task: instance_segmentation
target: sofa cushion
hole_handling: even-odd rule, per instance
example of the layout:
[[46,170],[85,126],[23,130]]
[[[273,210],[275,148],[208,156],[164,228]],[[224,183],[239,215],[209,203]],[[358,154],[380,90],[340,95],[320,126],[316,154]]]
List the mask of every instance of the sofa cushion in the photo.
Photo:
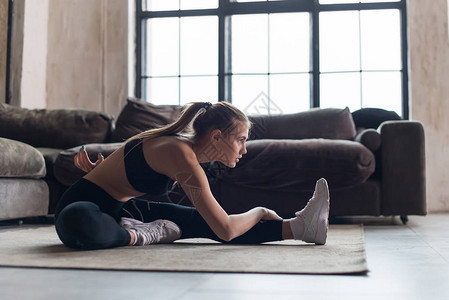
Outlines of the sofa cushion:
[[[83,176],[85,175],[85,172],[78,168],[74,164],[74,157],[80,149],[80,147],[74,147],[60,152],[56,159],[54,163],[53,168],[54,175],[57,180],[64,185],[68,186],[74,183]],[[98,153],[100,153],[106,158],[113,152],[120,147],[123,143],[111,143],[95,144],[96,143],[84,145],[91,161],[96,162]]]
[[373,152],[377,151],[380,147],[381,143],[381,136],[379,132],[377,130],[369,128],[370,129],[364,129],[359,131],[354,139],[355,141],[359,142],[369,149]]
[[53,171],[53,166],[59,154],[64,149],[50,148],[44,148],[38,147],[36,148],[43,156],[45,161],[47,172],[47,177],[46,179],[55,177],[54,176]]
[[393,120],[401,120],[401,118],[396,112],[392,111],[388,111],[383,109],[377,108],[363,108],[353,112],[352,114],[354,122],[357,128],[370,128],[377,129],[380,125],[382,123],[386,121]]
[[42,109],[27,109],[5,104],[0,104],[0,136],[3,137],[21,141],[36,147],[62,148],[63,149],[89,143],[100,142],[105,142],[109,139],[113,123],[113,116],[106,114],[92,111],[75,109],[56,109],[52,110]]
[[348,108],[341,109],[333,108],[329,108],[321,109],[317,108],[311,110],[293,114],[275,115],[266,115],[248,116],[253,123],[253,127],[251,131],[251,139],[305,139],[314,138],[337,139],[353,139],[356,133],[355,126],[350,112]]
[[304,139],[302,140],[254,140],[247,143],[247,152],[234,169],[224,169],[216,175],[221,180],[238,185],[261,189],[276,189],[280,191],[306,191],[311,189],[319,178],[324,177],[332,188],[340,188],[352,186],[365,182],[374,171],[375,165],[375,159],[373,153],[358,142],[342,140],[318,139]]
[[4,138],[0,138],[0,177],[13,178],[43,178],[46,174],[46,170],[44,158],[38,150],[27,144],[17,141]]
[[176,120],[179,116],[183,106],[175,105],[155,105],[139,99],[132,98],[128,98],[127,103],[118,116],[116,123],[116,127],[112,135],[112,142],[122,142],[130,137],[143,131],[164,126]]

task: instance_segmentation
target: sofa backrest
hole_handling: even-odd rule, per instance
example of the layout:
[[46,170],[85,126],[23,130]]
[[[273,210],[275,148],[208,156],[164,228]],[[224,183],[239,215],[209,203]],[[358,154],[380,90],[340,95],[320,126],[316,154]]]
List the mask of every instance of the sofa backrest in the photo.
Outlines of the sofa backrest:
[[[293,114],[275,115],[266,115],[248,116],[253,124],[250,139],[297,139],[316,138],[339,139],[354,139],[356,132],[352,116],[348,108],[341,109],[335,108],[327,108],[325,109],[312,109],[308,111]],[[146,130],[160,127],[168,124],[176,120],[179,116],[183,106],[175,105],[155,105],[139,99],[132,98],[128,98],[127,103],[119,115],[117,119],[115,130],[112,134],[111,142],[121,142],[134,135]]]
[[28,109],[5,104],[0,104],[0,137],[7,138],[20,141],[36,147],[43,147],[64,149],[84,144],[107,142],[109,141],[113,126],[113,116],[103,113],[93,111],[77,109]]
[[355,126],[350,112],[348,108],[341,109],[337,108],[326,108],[322,109],[317,108],[293,114],[273,115],[266,115],[248,116],[253,124],[250,137],[252,139],[304,139],[313,138],[336,139],[342,139],[349,140],[354,138],[356,134]]
[[173,122],[179,117],[183,106],[175,105],[155,105],[139,99],[133,98],[128,98],[125,106],[120,113],[117,119],[115,129],[110,140],[113,142],[121,142],[143,131],[151,129],[158,128]]

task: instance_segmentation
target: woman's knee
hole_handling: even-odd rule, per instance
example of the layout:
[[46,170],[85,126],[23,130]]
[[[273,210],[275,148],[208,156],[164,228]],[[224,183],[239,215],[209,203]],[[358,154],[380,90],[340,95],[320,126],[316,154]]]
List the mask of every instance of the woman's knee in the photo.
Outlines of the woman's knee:
[[70,204],[61,210],[55,223],[56,230],[62,242],[69,247],[79,248],[83,248],[84,241],[88,241],[93,239],[92,234],[93,225],[96,221],[96,216],[101,213],[99,207],[95,204],[91,202],[76,202]]

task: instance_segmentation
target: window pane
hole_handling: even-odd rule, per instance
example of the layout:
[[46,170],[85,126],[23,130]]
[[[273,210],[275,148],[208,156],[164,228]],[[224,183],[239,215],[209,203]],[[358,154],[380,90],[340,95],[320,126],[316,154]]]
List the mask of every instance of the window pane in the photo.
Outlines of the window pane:
[[203,77],[181,77],[181,105],[191,102],[196,101],[201,101],[218,102],[218,76],[205,76]]
[[310,44],[309,13],[283,13],[281,14],[270,14],[270,72],[274,73],[279,72],[308,72],[310,69]]
[[209,16],[205,17],[189,17],[181,18],[181,75],[211,75],[218,74],[218,18],[215,16]]
[[378,3],[393,2],[399,2],[402,0],[361,0],[361,3]]
[[182,1],[176,0],[142,0],[142,11],[170,11],[177,10],[182,9],[180,10],[201,9],[211,9],[218,8],[218,0],[180,0]]
[[322,4],[335,4],[354,3],[376,3],[393,2],[399,2],[400,0],[360,0],[320,0],[319,3]]
[[401,111],[402,101],[401,72],[362,72],[362,91],[363,107],[377,107],[394,111],[400,115],[402,115],[402,109]]
[[[362,69],[367,70],[401,70],[400,20],[399,10],[374,10],[372,11],[361,11],[361,39]],[[378,21],[382,19],[382,23]]]
[[310,107],[310,74],[290,74],[286,75],[270,75],[270,113],[275,114],[275,109],[279,110],[279,113],[283,113],[285,114],[298,112],[308,110]]
[[146,80],[146,93],[147,95],[146,100],[151,103],[159,105],[162,104],[168,104],[175,105],[179,104],[179,82],[178,77],[171,77],[167,78],[151,78]]
[[218,0],[181,0],[181,10],[198,9],[209,9],[218,8]]
[[178,10],[179,8],[179,0],[142,0],[142,10],[145,11],[161,11]]
[[232,73],[253,73],[268,72],[268,14],[258,14],[256,15],[236,15],[231,17],[232,27]]
[[322,4],[335,4],[352,3],[359,3],[359,0],[320,0],[319,3]]
[[336,71],[351,71],[360,70],[360,53],[359,49],[360,45],[359,40],[359,16],[358,11],[349,11],[345,12],[326,12],[320,13],[320,68],[321,72]]
[[147,51],[146,55],[147,61],[147,75],[152,76],[178,75],[179,71],[179,18],[156,18],[147,20],[146,24],[147,26],[147,33],[146,37],[147,45]]
[[347,106],[352,111],[354,111],[361,108],[360,81],[360,72],[352,73],[321,74],[320,78],[320,107],[324,108],[328,107],[343,108]]
[[268,95],[268,76],[264,75],[233,75],[232,78],[232,103],[243,111],[248,114],[259,114],[268,113],[267,105],[264,105],[264,95]]

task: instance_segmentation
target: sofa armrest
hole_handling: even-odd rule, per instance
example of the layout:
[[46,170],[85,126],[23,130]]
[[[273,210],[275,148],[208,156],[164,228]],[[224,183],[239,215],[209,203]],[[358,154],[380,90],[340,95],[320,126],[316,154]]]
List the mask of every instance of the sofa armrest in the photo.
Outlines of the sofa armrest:
[[381,210],[383,215],[426,215],[425,158],[425,139],[423,126],[420,122],[412,121],[386,121],[378,128],[381,135],[382,200],[382,205]]
[[0,178],[26,178],[39,179],[45,177],[46,173],[45,161],[43,155],[35,148],[27,144],[18,141],[0,137]]

